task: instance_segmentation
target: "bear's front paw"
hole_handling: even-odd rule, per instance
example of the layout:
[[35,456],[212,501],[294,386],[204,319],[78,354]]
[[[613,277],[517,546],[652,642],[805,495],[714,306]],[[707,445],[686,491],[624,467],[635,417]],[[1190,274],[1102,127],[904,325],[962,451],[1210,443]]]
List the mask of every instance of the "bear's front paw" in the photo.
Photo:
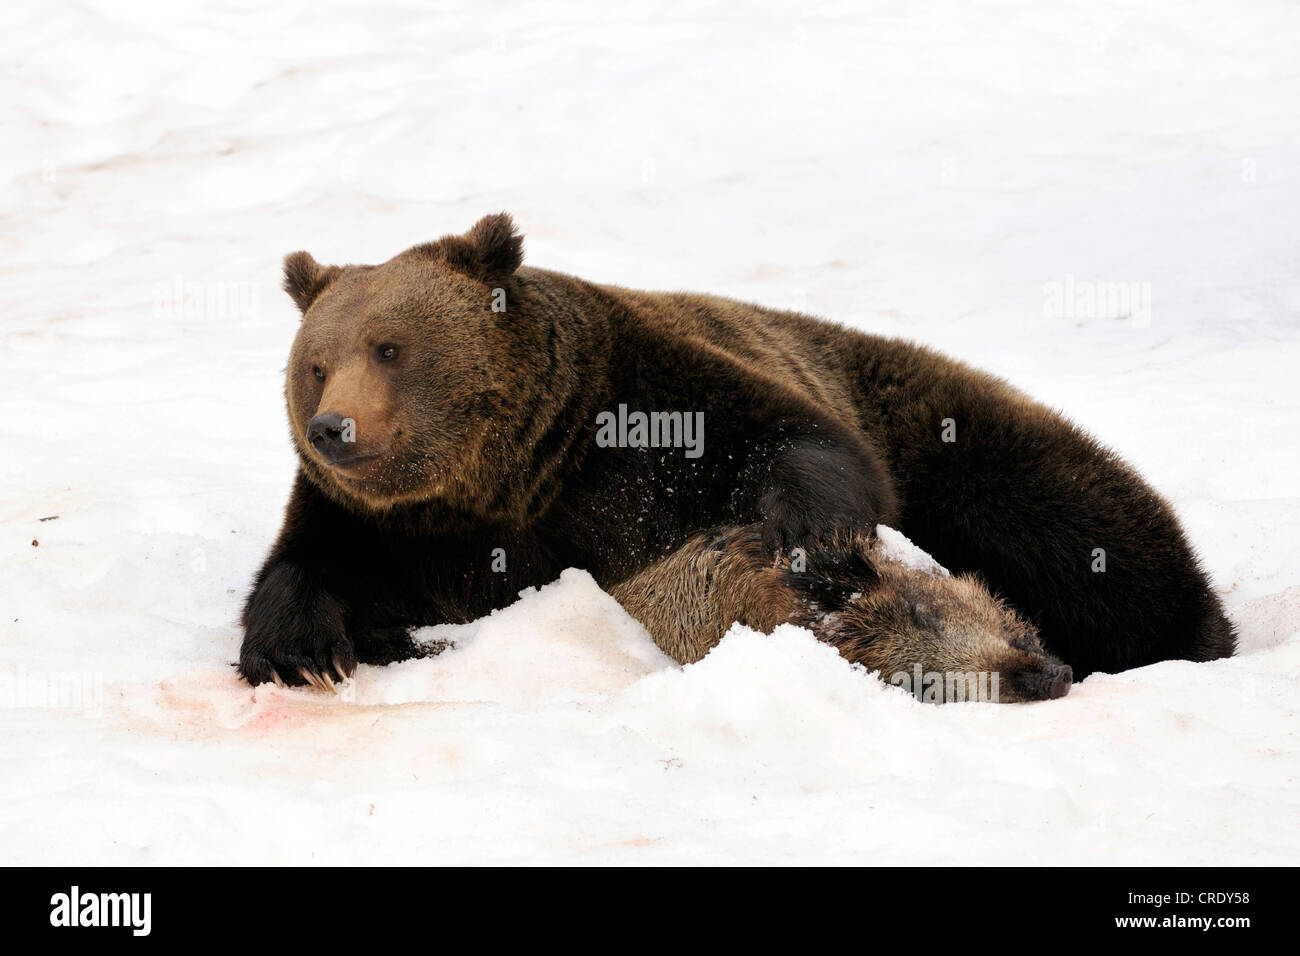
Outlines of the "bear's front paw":
[[818,546],[834,542],[838,536],[847,536],[856,531],[873,528],[865,514],[847,514],[840,510],[829,510],[815,503],[797,504],[784,497],[771,499],[763,510],[762,539],[764,551],[770,557],[781,553],[788,557],[795,548],[810,551]]
[[273,681],[281,686],[309,684],[322,690],[335,692],[334,679],[343,680],[354,672],[357,661],[353,643],[346,633],[343,604],[326,590],[312,586],[310,579],[301,569],[286,564],[270,569],[251,596],[244,614],[245,634],[238,667],[239,674],[252,685]]

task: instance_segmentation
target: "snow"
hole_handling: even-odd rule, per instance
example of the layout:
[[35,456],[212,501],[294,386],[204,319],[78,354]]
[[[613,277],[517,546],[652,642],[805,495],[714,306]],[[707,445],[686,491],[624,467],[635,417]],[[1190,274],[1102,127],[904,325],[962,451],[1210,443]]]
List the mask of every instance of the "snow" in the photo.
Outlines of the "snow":
[[[7,75],[0,177],[6,221],[0,300],[0,561],[0,861],[7,863],[689,862],[1295,864],[1300,846],[1300,636],[1299,209],[1300,11],[1283,2],[1097,3],[817,2],[581,5],[358,3],[53,3],[11,3],[0,16]],[[767,637],[737,627],[698,665],[676,667],[581,569],[466,627],[433,629],[458,644],[440,657],[360,671],[339,696],[238,683],[239,604],[276,531],[293,471],[280,387],[297,316],[278,286],[280,257],[305,246],[323,262],[375,262],[501,209],[518,217],[532,263],[626,286],[707,291],[816,313],[877,333],[909,336],[998,373],[1076,420],[1131,460],[1175,505],[1242,632],[1242,655],[1210,664],[1170,662],[1080,682],[1064,700],[1027,705],[920,705],[789,626]],[[1112,309],[1095,298],[1122,281],[1134,296]],[[1052,307],[1067,286],[1093,296]]]
[[877,525],[876,529],[878,553],[879,557],[910,569],[924,572],[930,576],[949,577],[950,573],[931,556],[908,539],[902,532],[884,525]]

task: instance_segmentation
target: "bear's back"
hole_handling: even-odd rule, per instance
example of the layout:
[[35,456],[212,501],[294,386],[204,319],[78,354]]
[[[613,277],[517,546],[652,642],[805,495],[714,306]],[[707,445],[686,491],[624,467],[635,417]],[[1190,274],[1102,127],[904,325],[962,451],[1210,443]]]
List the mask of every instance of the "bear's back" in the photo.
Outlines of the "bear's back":
[[717,296],[679,292],[650,292],[603,285],[601,290],[625,306],[629,315],[656,341],[677,340],[705,346],[728,356],[736,365],[796,390],[820,407],[834,412],[846,422],[859,422],[852,370],[848,361],[852,341],[871,338],[826,321]]

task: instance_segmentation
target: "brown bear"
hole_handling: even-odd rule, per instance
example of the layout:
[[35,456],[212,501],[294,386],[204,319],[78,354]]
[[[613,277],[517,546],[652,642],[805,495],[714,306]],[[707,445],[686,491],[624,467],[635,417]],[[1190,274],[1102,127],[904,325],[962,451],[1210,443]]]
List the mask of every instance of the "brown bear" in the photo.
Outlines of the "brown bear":
[[[1124,462],[1061,417],[987,374],[908,342],[872,336],[802,315],[705,295],[631,291],[522,265],[522,241],[508,215],[486,216],[467,232],[414,247],[378,266],[321,266],[304,251],[286,257],[284,286],[304,315],[287,367],[287,414],[300,465],[279,536],[247,599],[239,671],[252,684],[273,680],[329,686],[361,662],[383,663],[423,652],[408,634],[412,626],[472,620],[575,567],[586,568],[605,589],[627,595],[627,582],[705,535],[745,534],[759,565],[807,557],[809,579],[787,585],[842,595],[868,594],[888,576],[872,564],[869,539],[878,522],[898,528],[957,575],[976,574],[1041,641],[1015,637],[1039,658],[1040,696],[1053,696],[1069,678],[1048,669],[1059,658],[1078,677],[1170,659],[1209,660],[1234,653],[1235,637],[1169,506]],[[841,625],[861,633],[821,633],[851,659],[870,662],[878,637],[863,614],[841,613]],[[954,662],[952,650],[914,637],[900,618],[897,648]],[[758,607],[747,615],[765,626],[777,618]]]

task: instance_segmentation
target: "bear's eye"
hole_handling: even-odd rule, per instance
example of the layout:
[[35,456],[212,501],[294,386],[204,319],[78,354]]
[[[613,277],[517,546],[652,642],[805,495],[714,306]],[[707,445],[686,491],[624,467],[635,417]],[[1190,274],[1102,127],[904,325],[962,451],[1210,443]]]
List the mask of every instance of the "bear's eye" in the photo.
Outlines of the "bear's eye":
[[396,345],[389,343],[385,343],[376,347],[375,353],[378,360],[382,362],[389,362],[395,360],[398,354],[399,349]]
[[314,366],[312,371],[316,379],[323,382],[325,379],[325,374],[323,370],[318,366]]

